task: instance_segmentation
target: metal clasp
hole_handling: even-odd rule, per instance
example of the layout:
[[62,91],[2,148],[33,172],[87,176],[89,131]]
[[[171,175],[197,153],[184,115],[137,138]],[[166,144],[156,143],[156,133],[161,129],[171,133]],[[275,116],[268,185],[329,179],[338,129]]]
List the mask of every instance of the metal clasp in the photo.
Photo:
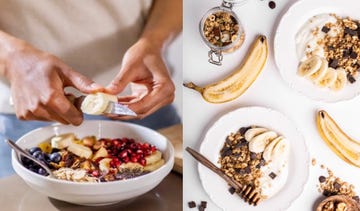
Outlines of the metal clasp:
[[209,60],[207,60],[211,63],[219,66],[222,65],[221,61],[223,60],[223,56],[221,51],[219,50],[217,50],[211,49],[208,53]]

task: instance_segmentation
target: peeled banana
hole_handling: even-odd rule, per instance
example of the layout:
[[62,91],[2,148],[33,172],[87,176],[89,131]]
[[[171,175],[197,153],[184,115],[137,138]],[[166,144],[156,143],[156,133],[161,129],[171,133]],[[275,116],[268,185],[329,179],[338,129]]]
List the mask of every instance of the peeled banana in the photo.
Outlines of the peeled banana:
[[351,138],[345,133],[343,131],[337,124],[330,116],[326,111],[322,110],[317,113],[316,123],[319,133],[322,138],[325,142],[330,148],[333,152],[346,162],[357,167],[360,167],[360,143],[356,141]]
[[268,45],[266,37],[261,35],[256,38],[241,67],[224,79],[220,81],[207,85],[204,87],[200,87],[191,82],[182,84],[186,87],[193,89],[197,91],[202,94],[203,98],[207,101],[211,103],[222,103],[230,101],[235,99],[244,93],[251,85],[256,79],[264,67],[266,63],[268,56]]
[[111,95],[103,93],[97,92],[99,93],[91,94],[87,95],[84,99],[81,105],[81,109],[84,113],[92,115],[100,115],[104,113],[107,109],[109,104],[109,102],[118,102],[118,99],[116,95]]

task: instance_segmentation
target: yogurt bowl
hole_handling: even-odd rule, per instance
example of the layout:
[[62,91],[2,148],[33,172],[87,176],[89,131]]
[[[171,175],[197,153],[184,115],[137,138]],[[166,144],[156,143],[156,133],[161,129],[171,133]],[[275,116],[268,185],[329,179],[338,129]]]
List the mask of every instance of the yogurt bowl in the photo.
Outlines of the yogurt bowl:
[[41,128],[31,131],[20,138],[16,143],[23,149],[28,149],[37,145],[52,136],[68,133],[73,133],[80,137],[92,135],[101,138],[117,138],[126,137],[131,138],[154,145],[162,152],[165,164],[155,171],[130,179],[107,182],[91,183],[84,183],[61,180],[40,175],[35,173],[24,167],[14,151],[12,154],[12,165],[16,173],[33,189],[52,198],[76,204],[91,206],[97,206],[116,203],[134,198],[143,194],[155,188],[170,172],[174,163],[174,149],[171,143],[165,137],[153,130],[135,124],[111,121],[93,121],[85,121],[78,127],[67,125],[61,125],[57,124],[50,126]]

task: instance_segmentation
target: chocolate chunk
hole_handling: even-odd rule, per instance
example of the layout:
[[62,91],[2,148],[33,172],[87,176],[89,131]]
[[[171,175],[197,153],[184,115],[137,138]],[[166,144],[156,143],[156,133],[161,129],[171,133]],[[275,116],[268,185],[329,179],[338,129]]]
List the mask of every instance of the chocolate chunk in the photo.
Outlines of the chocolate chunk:
[[348,72],[347,77],[348,81],[351,83],[357,82],[356,81],[356,79],[349,73]]
[[344,49],[343,52],[343,58],[347,58],[350,57],[350,53],[348,49]]
[[335,50],[335,47],[333,46],[327,46],[328,50],[331,50],[329,51],[334,50]]
[[274,9],[276,7],[276,3],[274,1],[270,1],[268,4],[269,8]]
[[324,176],[320,176],[319,178],[319,182],[322,183],[324,183],[326,181],[326,177]]
[[245,173],[248,174],[252,173],[251,172],[251,170],[250,166],[247,166],[245,169]]
[[260,169],[261,167],[260,163],[259,165],[258,163],[256,166],[257,169]]
[[259,165],[262,166],[264,166],[266,162],[263,158],[260,160],[260,161]]
[[250,158],[251,160],[255,160],[257,158],[257,154],[252,152],[250,152]]
[[239,148],[243,146],[246,146],[247,145],[247,141],[244,139],[245,140],[244,142],[242,138],[239,142],[239,144],[238,142],[235,146],[235,148]]
[[327,33],[330,31],[330,28],[326,26],[323,26],[321,30],[322,32]]
[[275,179],[277,175],[273,172],[272,171],[269,175],[269,176],[271,179]]
[[201,205],[200,206],[204,207],[202,208],[207,208],[207,202],[205,201],[201,201]]
[[345,27],[344,32],[346,34],[350,34],[352,30],[348,27]]
[[224,148],[221,154],[222,157],[228,156],[232,154],[232,152],[231,148],[227,147],[225,148]]
[[243,175],[246,173],[245,170],[246,169],[237,169],[235,170],[238,174]]
[[352,197],[352,198],[359,203],[360,201],[360,200],[359,196],[356,196]]
[[338,60],[336,59],[331,59],[329,62],[329,66],[335,69],[338,67]]
[[236,190],[234,187],[231,187],[227,190],[231,193],[229,194],[234,194]]
[[351,51],[350,58],[355,59],[356,59],[358,55],[357,54],[357,53],[353,51],[352,53]]
[[[334,195],[334,193],[330,192],[332,191],[324,190],[323,193],[324,196],[328,197]],[[336,195],[337,194],[335,194],[335,195]]]
[[192,201],[188,202],[188,204],[189,208],[193,208],[196,207],[196,203],[193,201]]
[[333,185],[336,190],[340,190],[341,186],[338,182],[334,182],[334,184]]
[[246,132],[248,130],[252,128],[250,127],[241,127],[239,130],[240,134],[243,136]]

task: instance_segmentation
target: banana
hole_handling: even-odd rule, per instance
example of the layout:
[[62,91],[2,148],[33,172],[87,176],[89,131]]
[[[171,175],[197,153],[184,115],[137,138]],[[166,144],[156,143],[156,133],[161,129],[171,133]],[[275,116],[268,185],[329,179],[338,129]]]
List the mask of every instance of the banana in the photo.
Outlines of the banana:
[[164,159],[161,159],[156,162],[150,165],[146,165],[144,168],[144,171],[154,171],[159,168],[163,165],[164,165],[165,162]]
[[289,144],[287,139],[284,138],[280,140],[275,146],[272,153],[272,160],[275,161],[278,159],[284,158],[288,157],[290,150]]
[[141,164],[132,162],[127,162],[129,163],[124,163],[119,166],[118,168],[121,172],[124,169],[135,170],[139,170],[143,171],[144,169],[144,168]]
[[249,51],[241,67],[225,78],[217,82],[207,85],[204,87],[200,87],[191,82],[182,84],[186,87],[193,89],[202,94],[202,96],[207,102],[214,103],[222,103],[230,101],[235,99],[244,93],[251,85],[256,79],[265,66],[268,56],[268,43],[266,37],[262,35],[257,37]]
[[101,147],[94,155],[92,159],[94,161],[99,158],[102,157],[104,158],[108,156],[108,154],[107,150],[103,147]]
[[108,173],[110,169],[110,161],[113,159],[109,158],[103,158],[105,159],[101,159],[99,162],[99,168],[101,172],[103,172]]
[[81,109],[84,113],[94,115],[99,115],[103,114],[106,110],[109,104],[109,102],[117,102],[118,100],[117,96],[115,95],[111,95],[98,92],[100,93],[91,94],[87,95],[84,99],[81,105]]
[[337,71],[334,69],[330,67],[329,67],[325,75],[319,82],[318,84],[317,82],[317,85],[324,88],[325,87],[329,87],[333,86],[333,85],[337,79]]
[[328,63],[326,59],[322,58],[321,59],[321,65],[319,69],[314,73],[309,76],[310,79],[316,84],[323,79],[327,72],[328,68]]
[[298,70],[298,74],[301,76],[305,76],[303,77],[309,76],[313,74],[319,70],[322,63],[322,61],[320,57],[318,56],[312,56],[300,64]]
[[317,113],[316,123],[319,133],[321,137],[333,152],[346,162],[357,167],[360,167],[360,143],[356,141],[351,138],[345,133],[343,131],[330,116],[326,111],[322,110]]
[[271,141],[266,147],[263,153],[263,157],[267,162],[271,161],[274,154],[274,149],[276,145],[277,145],[279,141],[280,141],[285,137],[280,136],[276,138]]
[[338,91],[344,88],[344,87],[347,82],[347,78],[345,70],[342,68],[338,68],[337,70],[336,68],[337,77],[335,81],[330,88],[331,90]]
[[159,161],[160,159],[161,161],[162,154],[161,152],[157,150],[158,151],[156,151],[150,155],[146,157],[145,156],[146,161],[146,165],[150,165],[155,163]]
[[267,131],[269,130],[265,128],[260,128],[260,127],[258,128],[252,128],[246,131],[246,134],[245,132],[244,137],[248,142],[252,140],[252,138],[258,135]]
[[83,158],[89,159],[92,155],[92,151],[89,147],[83,146],[85,145],[74,143],[76,142],[71,142],[69,146],[68,145],[67,150],[80,157],[85,157]]
[[53,137],[50,141],[51,142],[51,146],[52,148],[61,149],[67,148],[71,143],[75,141],[76,138],[74,134],[72,133],[67,133],[69,134],[65,134]]
[[249,143],[249,149],[250,151],[255,153],[259,153],[263,152],[267,144],[272,140],[278,136],[279,135],[275,132],[273,131],[268,131],[263,133],[259,135],[258,135],[251,139],[251,140]]

